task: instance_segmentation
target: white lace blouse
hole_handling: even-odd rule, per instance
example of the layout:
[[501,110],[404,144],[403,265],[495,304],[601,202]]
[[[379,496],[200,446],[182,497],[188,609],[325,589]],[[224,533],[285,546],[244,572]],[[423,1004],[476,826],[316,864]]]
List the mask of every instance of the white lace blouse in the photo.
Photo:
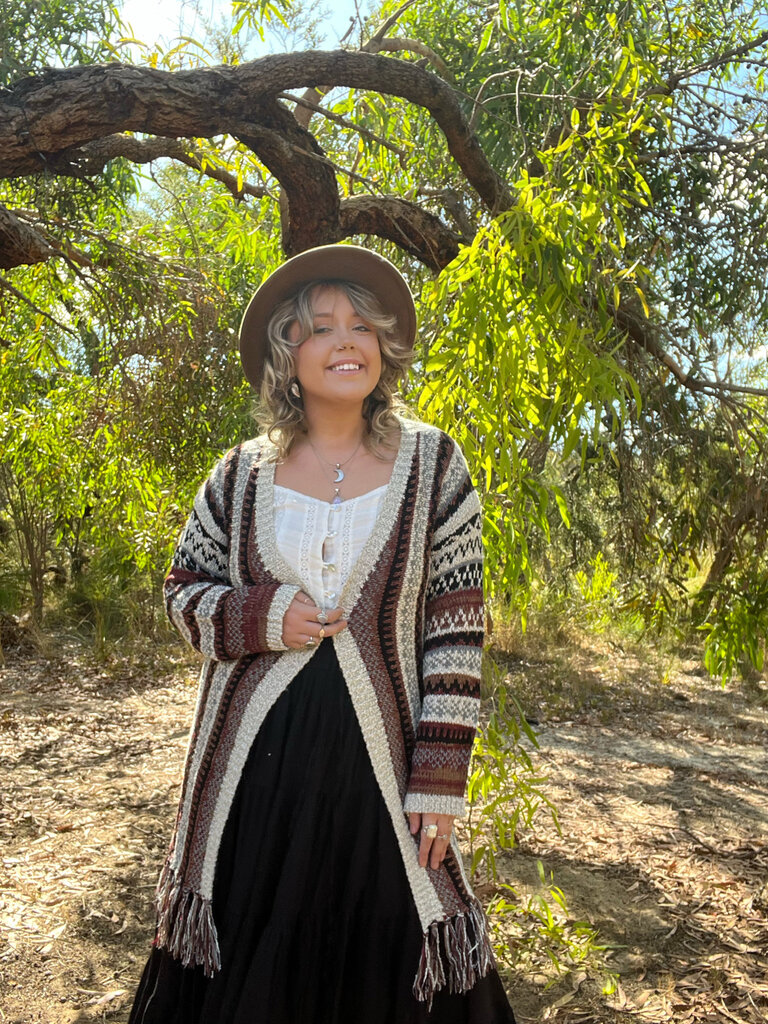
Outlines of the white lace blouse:
[[330,611],[338,606],[338,598],[372,530],[388,484],[386,484],[359,496],[334,504],[279,485],[274,485],[274,513],[277,544],[281,557],[297,571],[305,591],[321,609]]

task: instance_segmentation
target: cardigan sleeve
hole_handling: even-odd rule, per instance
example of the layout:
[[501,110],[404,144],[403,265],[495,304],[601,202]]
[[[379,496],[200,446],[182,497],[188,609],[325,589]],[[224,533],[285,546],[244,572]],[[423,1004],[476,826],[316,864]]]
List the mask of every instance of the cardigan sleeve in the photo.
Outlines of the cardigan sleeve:
[[423,651],[423,700],[404,808],[406,812],[426,812],[459,816],[464,814],[464,797],[470,758],[479,715],[481,666],[484,636],[482,518],[479,498],[472,484],[465,459],[457,445],[448,437],[453,449],[442,483],[429,559],[429,575],[425,600]]
[[221,661],[234,660],[246,655],[287,649],[282,640],[282,618],[300,587],[277,582],[257,585],[233,585],[229,571],[231,523],[231,500],[240,461],[240,448],[235,448],[222,458],[197,493],[192,511],[180,536],[164,586],[166,610],[170,620],[184,639],[205,656]]

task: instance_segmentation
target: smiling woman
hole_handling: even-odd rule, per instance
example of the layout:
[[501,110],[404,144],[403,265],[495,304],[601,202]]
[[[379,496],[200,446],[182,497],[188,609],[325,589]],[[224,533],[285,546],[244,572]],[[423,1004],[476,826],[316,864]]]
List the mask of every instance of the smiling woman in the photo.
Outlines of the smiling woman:
[[395,266],[366,249],[337,244],[302,253],[274,271],[252,299],[240,329],[244,372],[261,394],[265,435],[230,450],[201,488],[166,580],[167,611],[183,637],[206,656],[175,833],[157,891],[157,933],[130,1018],[133,1024],[407,1024],[514,1024],[495,966],[482,907],[468,885],[452,824],[463,811],[467,769],[477,721],[483,621],[480,505],[461,453],[449,435],[406,416],[395,390],[407,369],[415,338],[414,300]]

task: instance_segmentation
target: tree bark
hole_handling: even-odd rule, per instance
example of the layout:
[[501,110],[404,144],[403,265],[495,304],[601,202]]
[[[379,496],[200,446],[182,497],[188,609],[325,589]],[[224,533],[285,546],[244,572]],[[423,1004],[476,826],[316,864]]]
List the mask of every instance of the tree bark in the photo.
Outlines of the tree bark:
[[353,196],[342,201],[339,218],[341,237],[350,237],[357,234],[372,235],[387,239],[393,242],[437,273],[451,262],[458,254],[461,239],[459,235],[447,228],[437,216],[411,202],[392,196]]

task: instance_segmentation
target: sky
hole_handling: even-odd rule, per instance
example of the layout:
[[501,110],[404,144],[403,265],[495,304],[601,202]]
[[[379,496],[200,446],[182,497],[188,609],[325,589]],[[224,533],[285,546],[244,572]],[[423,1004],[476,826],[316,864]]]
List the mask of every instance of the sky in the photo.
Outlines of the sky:
[[[144,43],[150,45],[160,41],[165,49],[176,36],[183,35],[199,38],[205,20],[216,23],[222,14],[229,15],[231,8],[231,0],[161,0],[124,0],[121,6],[122,20],[132,26],[134,36]],[[326,25],[325,47],[333,49],[350,26],[350,17],[355,15],[355,0],[327,0],[321,5],[331,13],[324,21]],[[358,0],[361,11],[365,12],[368,8],[367,0]]]

